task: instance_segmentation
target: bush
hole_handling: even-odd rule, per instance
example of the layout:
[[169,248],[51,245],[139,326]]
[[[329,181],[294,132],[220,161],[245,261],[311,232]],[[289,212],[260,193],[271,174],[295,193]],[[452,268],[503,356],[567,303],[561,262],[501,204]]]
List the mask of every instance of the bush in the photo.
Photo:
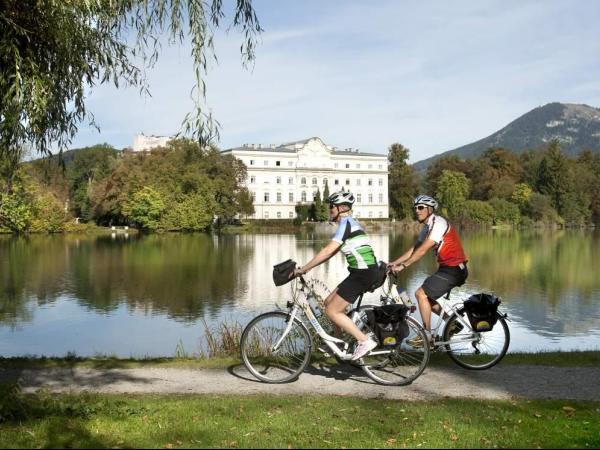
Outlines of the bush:
[[553,207],[550,198],[544,195],[534,192],[529,196],[529,206],[528,210],[532,219],[539,222],[555,224],[562,224],[563,222],[562,218],[558,215],[557,211]]
[[479,225],[489,225],[493,224],[495,217],[495,212],[493,207],[487,202],[476,200],[467,200],[465,203],[465,208],[464,213],[468,219],[475,223]]
[[495,212],[495,218],[494,223],[497,224],[505,223],[506,224],[512,224],[516,225],[519,224],[521,216],[518,205],[515,204],[503,199],[498,198],[494,198],[489,201]]
[[157,230],[160,226],[160,220],[165,209],[165,204],[160,193],[149,187],[144,187],[133,195],[131,200],[124,206],[123,211],[124,216],[143,229],[152,230]]
[[13,194],[0,194],[0,228],[3,228],[11,232],[21,233],[27,231],[31,223],[32,217],[32,209],[30,203],[20,194],[17,193]]
[[64,231],[65,223],[67,220],[67,214],[64,209],[62,202],[50,193],[43,193],[37,195],[34,199],[32,208],[33,212],[33,217],[29,230],[33,232],[45,232],[52,233]]

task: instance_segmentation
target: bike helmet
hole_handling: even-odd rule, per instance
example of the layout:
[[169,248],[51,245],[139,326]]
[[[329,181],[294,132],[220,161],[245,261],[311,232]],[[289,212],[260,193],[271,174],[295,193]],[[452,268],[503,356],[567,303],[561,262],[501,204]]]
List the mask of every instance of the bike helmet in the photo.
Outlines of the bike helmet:
[[351,192],[339,191],[334,193],[329,196],[327,201],[331,204],[338,206],[341,205],[347,205],[351,207],[355,203],[355,197]]
[[422,204],[433,208],[435,212],[439,206],[437,201],[433,198],[429,196],[425,195],[418,195],[415,199],[413,204],[413,208],[420,204]]

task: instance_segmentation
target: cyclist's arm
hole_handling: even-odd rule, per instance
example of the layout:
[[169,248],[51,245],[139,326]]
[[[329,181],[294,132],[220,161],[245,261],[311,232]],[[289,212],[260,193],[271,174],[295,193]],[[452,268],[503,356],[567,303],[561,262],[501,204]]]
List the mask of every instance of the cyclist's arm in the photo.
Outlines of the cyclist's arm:
[[305,274],[313,268],[328,260],[329,259],[338,252],[341,246],[339,242],[332,240],[329,244],[322,249],[314,258],[301,268],[301,273]]
[[402,255],[395,260],[390,263],[390,265],[395,266],[403,263],[410,258],[413,254],[415,250],[415,247],[412,247]]
[[426,239],[421,245],[412,250],[412,254],[405,260],[399,263],[399,265],[404,265],[405,268],[422,258],[426,254],[429,249],[433,248],[436,244],[435,240],[430,239]]

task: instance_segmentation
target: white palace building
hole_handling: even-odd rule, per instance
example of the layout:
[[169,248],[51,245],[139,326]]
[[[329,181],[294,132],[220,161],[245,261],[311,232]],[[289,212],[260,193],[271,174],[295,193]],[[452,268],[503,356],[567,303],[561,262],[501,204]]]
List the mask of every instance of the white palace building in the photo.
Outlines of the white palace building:
[[323,194],[326,183],[330,193],[343,189],[351,192],[355,195],[354,216],[358,218],[389,218],[388,191],[388,164],[386,155],[360,152],[354,149],[341,150],[325,144],[318,136],[305,140],[279,145],[244,144],[243,146],[222,151],[225,155],[230,154],[244,162],[247,167],[247,178],[245,184],[254,199],[255,219],[288,219],[296,217],[295,209],[296,203],[311,203],[318,189]]

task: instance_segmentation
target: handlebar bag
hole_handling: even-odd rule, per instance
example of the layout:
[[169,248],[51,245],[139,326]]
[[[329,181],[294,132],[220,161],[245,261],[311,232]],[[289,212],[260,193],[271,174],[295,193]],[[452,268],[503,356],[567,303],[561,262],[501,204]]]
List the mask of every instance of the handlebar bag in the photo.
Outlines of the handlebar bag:
[[297,264],[294,260],[289,259],[274,266],[273,267],[273,281],[276,286],[281,286],[287,283],[291,280],[290,276],[296,268]]

